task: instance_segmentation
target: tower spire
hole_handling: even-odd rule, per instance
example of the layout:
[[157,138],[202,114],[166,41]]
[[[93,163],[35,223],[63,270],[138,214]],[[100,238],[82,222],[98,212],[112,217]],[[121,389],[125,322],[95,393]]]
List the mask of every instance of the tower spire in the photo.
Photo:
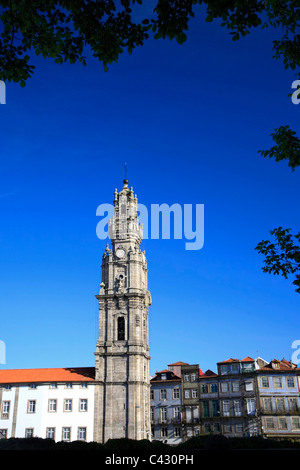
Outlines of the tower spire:
[[100,293],[96,297],[99,303],[99,333],[95,354],[96,358],[95,365],[98,388],[97,392],[95,436],[96,441],[105,442],[109,439],[129,438],[138,440],[145,439],[151,432],[150,419],[150,398],[148,321],[148,311],[151,304],[151,298],[147,280],[148,272],[145,252],[141,252],[140,245],[142,238],[142,228],[139,224],[137,209],[137,199],[132,190],[128,188],[128,181],[124,179],[124,188],[119,192],[115,191],[114,208],[114,214],[109,229],[113,249],[106,249],[102,258],[102,279]]
[[125,180],[128,184],[127,173],[127,162],[125,162],[124,167],[125,173],[125,177],[124,182],[125,184]]

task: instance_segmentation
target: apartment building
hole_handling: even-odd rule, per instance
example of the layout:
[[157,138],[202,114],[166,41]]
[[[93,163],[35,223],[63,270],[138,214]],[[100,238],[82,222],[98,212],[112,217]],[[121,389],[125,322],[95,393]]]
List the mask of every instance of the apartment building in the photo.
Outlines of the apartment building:
[[219,380],[220,432],[228,437],[233,436],[257,435],[259,433],[257,413],[258,405],[258,398],[256,376],[256,370],[259,364],[254,359],[247,357],[241,360],[231,358],[222,362],[217,363]]
[[199,376],[199,401],[200,423],[201,426],[200,431],[201,434],[211,434],[220,433],[221,429],[220,420],[219,397],[219,382],[218,375],[214,372],[208,369],[206,372]]
[[182,388],[183,424],[183,431],[185,440],[200,434],[199,397],[199,377],[202,373],[199,367],[199,364],[194,364],[192,365],[186,364],[181,366],[182,382]]
[[300,438],[300,413],[299,390],[299,370],[296,365],[284,359],[280,361],[275,359],[257,371],[257,379],[259,402],[260,434],[266,437],[275,438],[283,437],[290,438]]
[[183,441],[182,424],[182,397],[181,378],[177,376],[171,371],[166,369],[155,373],[155,375],[150,382],[150,415],[152,440],[158,440],[172,444],[177,444]]

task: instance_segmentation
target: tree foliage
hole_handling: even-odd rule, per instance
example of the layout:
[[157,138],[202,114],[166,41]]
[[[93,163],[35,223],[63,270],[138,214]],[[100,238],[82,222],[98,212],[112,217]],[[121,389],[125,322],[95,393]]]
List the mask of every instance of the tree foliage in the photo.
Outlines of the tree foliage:
[[296,292],[300,294],[300,232],[295,235],[290,234],[291,229],[284,229],[280,227],[270,231],[270,233],[274,238],[274,242],[270,242],[269,240],[264,240],[257,245],[256,250],[265,256],[264,263],[265,263],[262,269],[263,272],[270,273],[277,275],[281,274],[286,280],[290,274],[296,274],[293,283],[296,287]]
[[300,141],[295,132],[287,125],[285,126],[281,126],[274,131],[271,135],[276,145],[269,150],[260,150],[261,155],[265,157],[273,157],[277,161],[288,159],[288,164],[294,172],[296,166],[300,166]]
[[34,70],[34,66],[30,63],[30,57],[33,52],[53,59],[57,63],[68,61],[72,63],[79,61],[86,65],[85,49],[89,47],[94,56],[108,69],[108,64],[118,60],[119,56],[126,49],[130,54],[135,47],[140,46],[152,35],[155,39],[164,38],[175,39],[182,44],[186,39],[190,19],[194,17],[199,5],[204,6],[205,18],[208,22],[218,19],[222,20],[222,26],[227,26],[234,41],[245,35],[254,27],[271,28],[279,28],[282,33],[282,38],[273,41],[274,57],[282,58],[285,66],[294,69],[299,65],[300,36],[296,33],[299,25],[300,12],[298,0],[156,0],[152,16],[138,21],[137,8],[144,4],[142,0],[0,0],[0,23],[2,27],[0,38],[0,79],[18,82],[23,86]]

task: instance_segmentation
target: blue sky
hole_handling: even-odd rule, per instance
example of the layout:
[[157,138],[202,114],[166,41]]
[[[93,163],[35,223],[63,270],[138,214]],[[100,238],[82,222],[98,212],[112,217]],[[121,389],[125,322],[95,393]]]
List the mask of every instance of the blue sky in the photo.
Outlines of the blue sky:
[[231,357],[290,358],[293,352],[292,341],[299,339],[299,296],[289,280],[261,273],[263,258],[254,249],[258,242],[269,237],[269,231],[277,226],[290,227],[295,232],[299,231],[299,171],[292,172],[286,163],[262,158],[257,151],[272,146],[270,134],[279,125],[288,124],[299,133],[299,107],[288,98],[295,72],[285,70],[281,62],[273,58],[271,31],[255,31],[240,41],[233,43],[227,30],[214,23],[207,24],[197,17],[191,24],[187,42],[180,46],[175,42],[150,40],[130,56],[125,53],[107,74],[95,59],[89,58],[87,66],[65,64],[61,66],[34,56],[37,69],[24,89],[15,84],[7,83],[6,105],[0,105],[1,120],[0,263],[0,300],[1,322],[0,338],[6,344],[6,362],[1,368],[22,368],[92,366],[97,338],[98,313],[96,298],[101,280],[101,258],[106,242],[96,237],[96,210],[99,204],[112,202],[115,187],[121,189],[124,176],[124,162],[127,162],[129,182],[142,204],[204,204],[204,247],[197,251],[185,251],[185,240],[143,240],[149,267],[149,285],[153,302],[149,314],[151,373],[177,361],[201,364],[200,368],[216,370],[216,363]]

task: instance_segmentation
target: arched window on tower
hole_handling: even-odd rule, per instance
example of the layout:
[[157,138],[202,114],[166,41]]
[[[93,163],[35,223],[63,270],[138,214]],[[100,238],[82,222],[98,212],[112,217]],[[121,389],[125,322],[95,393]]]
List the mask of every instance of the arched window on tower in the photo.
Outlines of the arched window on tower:
[[118,317],[117,324],[117,336],[118,340],[125,340],[125,321],[124,317]]

